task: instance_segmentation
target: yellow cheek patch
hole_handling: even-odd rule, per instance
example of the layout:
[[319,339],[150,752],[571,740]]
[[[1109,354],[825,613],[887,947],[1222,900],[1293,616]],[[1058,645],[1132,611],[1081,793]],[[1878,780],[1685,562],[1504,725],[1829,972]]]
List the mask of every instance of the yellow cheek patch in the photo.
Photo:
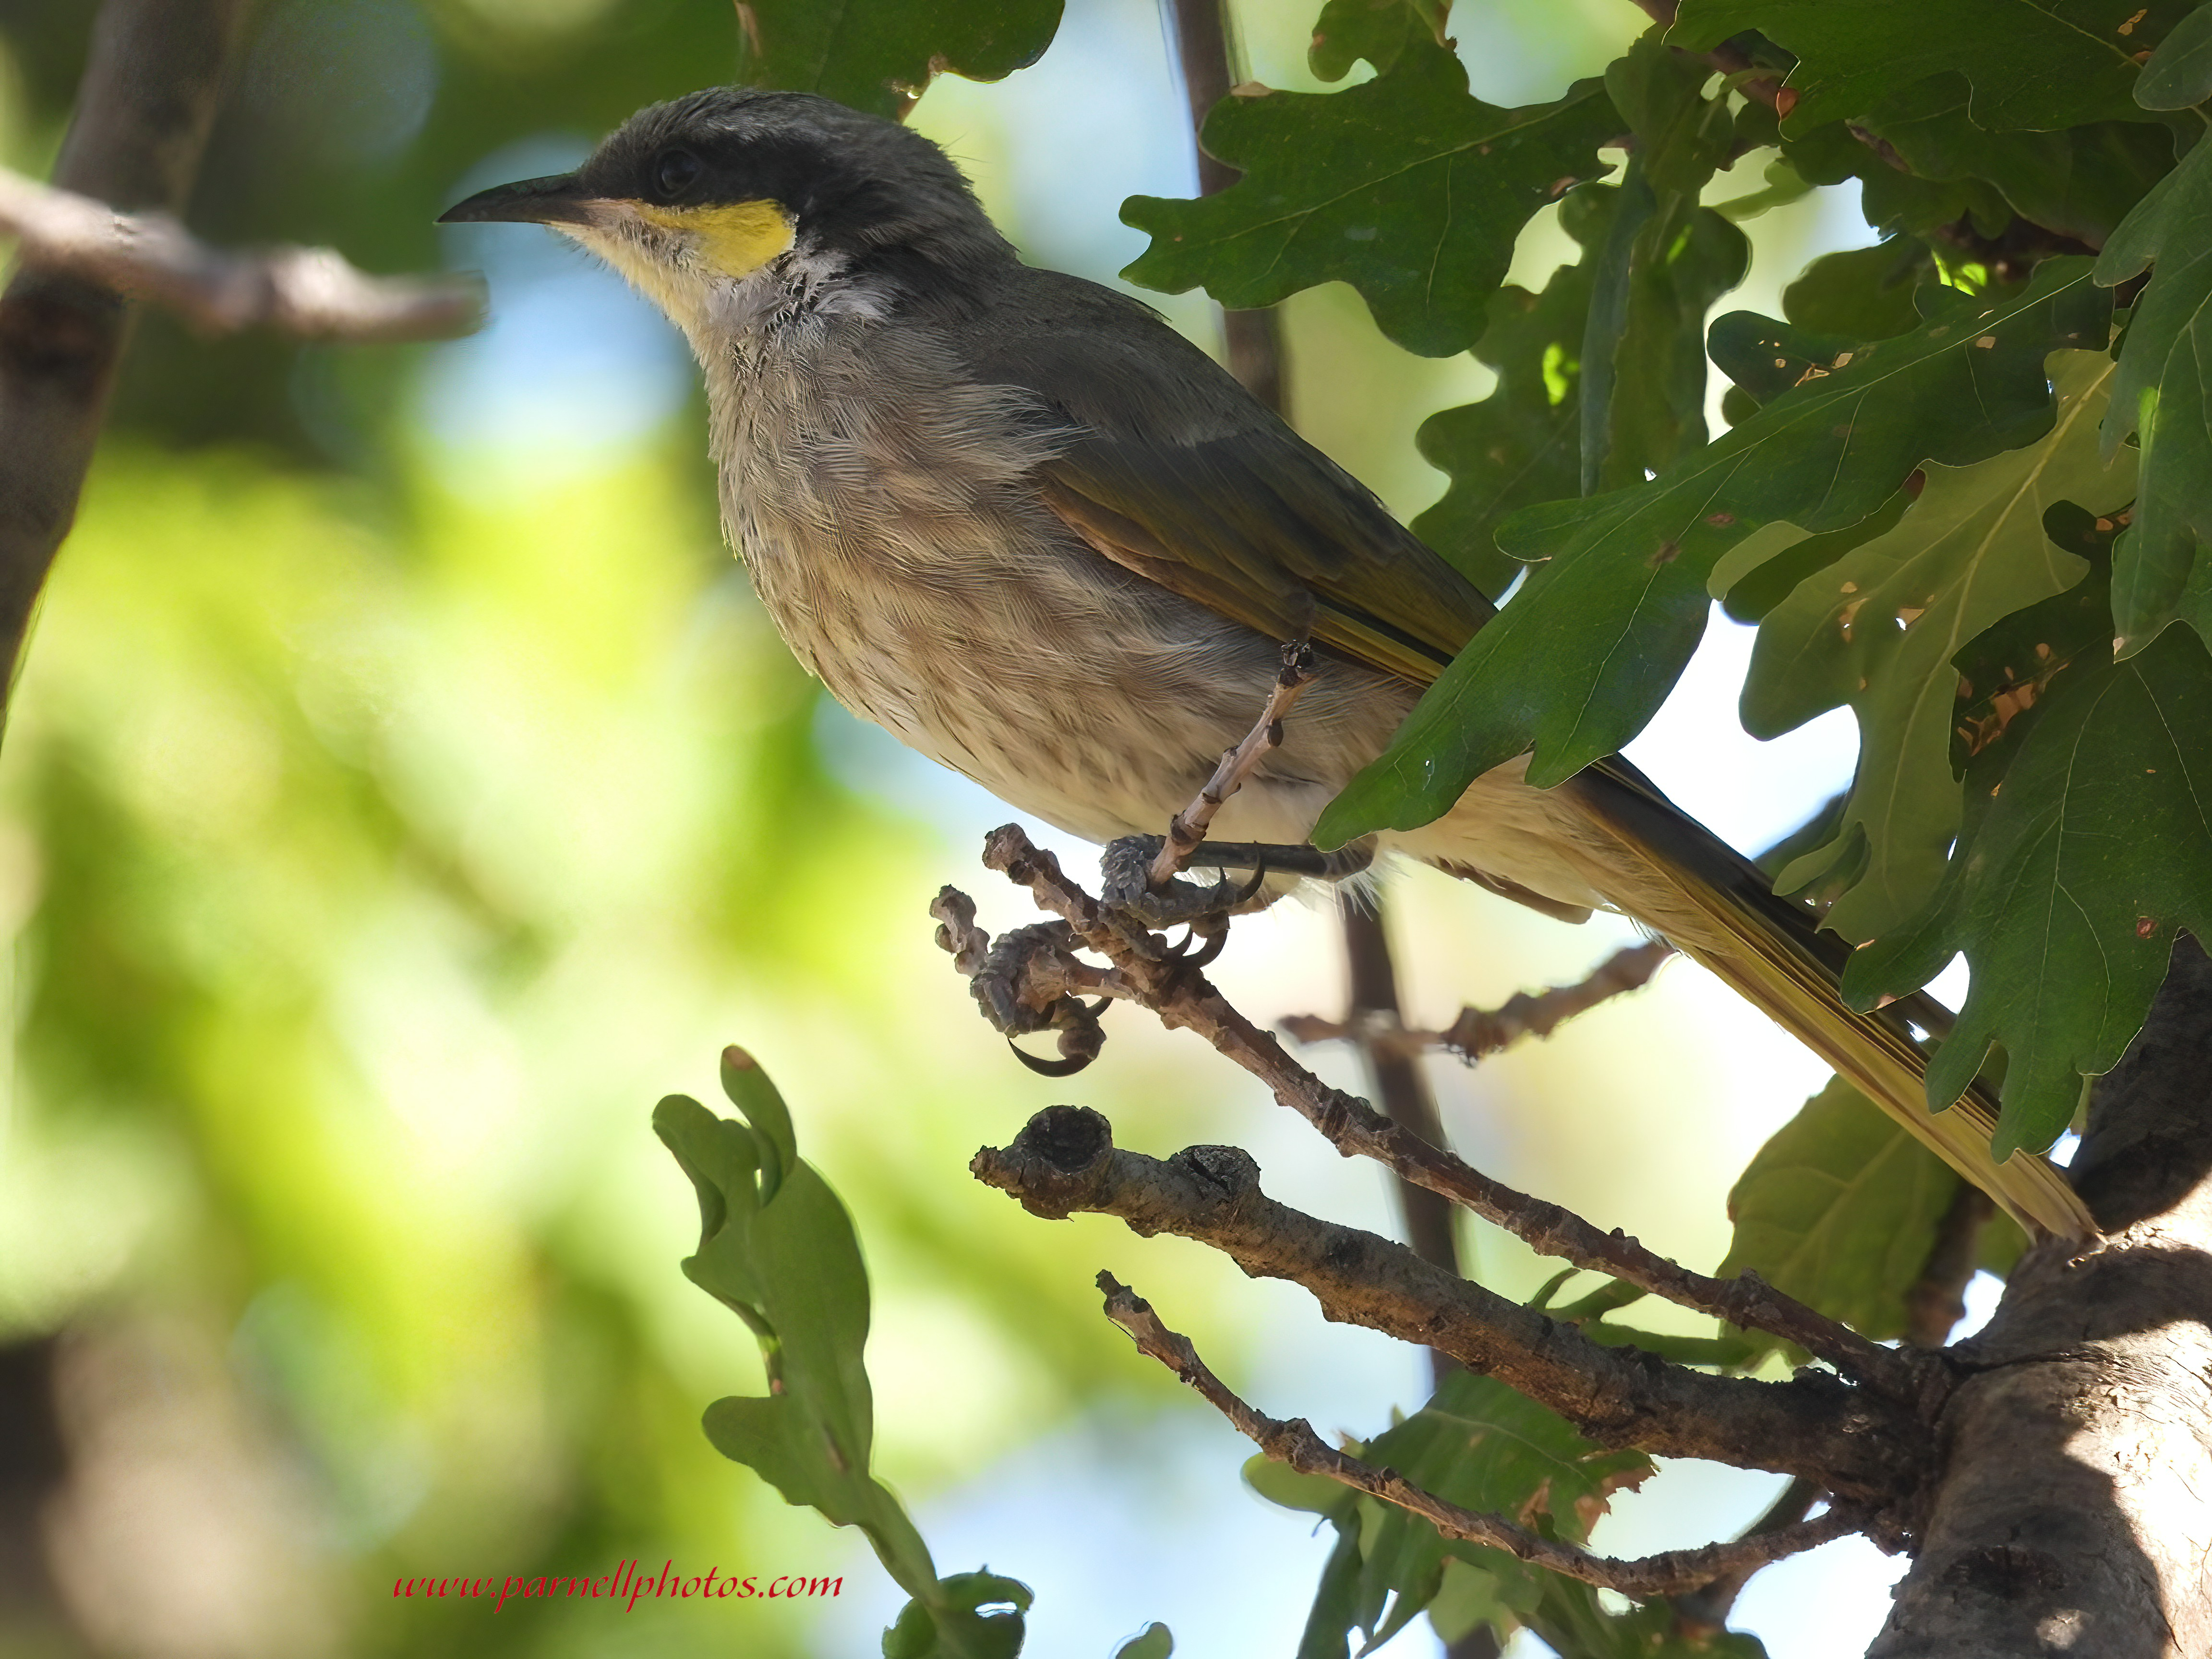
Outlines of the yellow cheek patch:
[[791,216],[776,203],[762,200],[706,207],[668,208],[640,204],[636,210],[647,222],[688,236],[709,264],[726,277],[744,277],[790,248],[795,237]]

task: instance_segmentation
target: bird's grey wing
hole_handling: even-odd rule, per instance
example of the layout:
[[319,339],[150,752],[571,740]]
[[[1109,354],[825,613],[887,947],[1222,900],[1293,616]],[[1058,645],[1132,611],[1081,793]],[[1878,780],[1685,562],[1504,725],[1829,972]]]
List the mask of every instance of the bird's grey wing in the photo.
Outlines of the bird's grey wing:
[[1032,475],[1042,502],[1096,551],[1168,588],[1282,641],[1304,636],[1417,683],[1427,684],[1492,612],[1480,592],[1394,519],[1371,493],[1249,396],[1225,372],[1141,305],[1079,279],[1024,269],[1016,289],[990,311],[987,325],[963,331],[963,352],[980,380],[1022,387],[1036,399],[1043,417],[1079,434]]

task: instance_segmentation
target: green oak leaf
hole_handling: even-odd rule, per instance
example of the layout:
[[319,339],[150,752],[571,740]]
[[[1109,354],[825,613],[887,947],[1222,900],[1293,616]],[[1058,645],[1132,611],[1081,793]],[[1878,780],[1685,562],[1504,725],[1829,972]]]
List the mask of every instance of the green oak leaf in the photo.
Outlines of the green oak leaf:
[[1168,1627],[1156,1621],[1116,1650],[1114,1659],[1170,1659],[1174,1650],[1174,1643]]
[[1359,59],[1368,61],[1379,75],[1392,69],[1410,44],[1423,43],[1445,47],[1449,0],[1328,0],[1314,27],[1308,53],[1308,65],[1316,77],[1329,82],[1342,79]]
[[[1735,1235],[1717,1276],[1729,1279],[1746,1270],[1877,1341],[1900,1335],[1908,1326],[1907,1293],[1919,1277],[1960,1179],[1919,1141],[1841,1079],[1834,1079],[1765,1144],[1732,1188],[1727,1205]],[[1761,1352],[1780,1346],[1778,1339],[1756,1332],[1741,1334]]]
[[1639,480],[1706,443],[1704,322],[1715,301],[1741,281],[1749,261],[1749,243],[1729,220],[1699,204],[1699,193],[1729,155],[1735,128],[1725,99],[1702,96],[1711,68],[1664,46],[1656,29],[1641,37],[1606,73],[1607,92],[1630,126],[1635,146],[1605,242],[1601,249],[1582,352],[1582,486],[1578,494]]
[[1861,209],[1867,223],[1885,236],[1902,232],[1915,236],[1933,236],[1963,218],[1984,236],[1996,236],[2006,228],[2013,214],[2003,196],[1994,185],[1973,177],[1934,181],[1891,165],[1843,122],[1835,121],[1781,137],[1780,151],[1791,167],[1812,184],[1833,185],[1856,179],[1861,186]]
[[2139,68],[2136,54],[2157,43],[2189,6],[2184,0],[1683,0],[1668,41],[1691,51],[1708,51],[1736,34],[1755,30],[1798,58],[1786,82],[1797,100],[1784,125],[1801,131],[1826,121],[1863,116],[1898,87],[1900,53],[1919,76],[1955,71],[1972,82],[1972,118],[1987,131],[2063,129],[2094,121],[2142,117],[2132,95]]
[[1173,293],[1200,286],[1228,307],[1263,307],[1320,283],[1342,279],[1361,292],[1384,334],[1411,350],[1439,356],[1468,349],[1486,327],[1487,301],[1504,278],[1521,227],[1567,189],[1602,172],[1596,149],[1620,131],[1620,121],[1597,81],[1579,82],[1555,104],[1503,110],[1472,97],[1459,59],[1440,46],[1411,41],[1389,71],[1364,84],[1329,94],[1267,91],[1226,99],[1206,118],[1206,149],[1243,173],[1230,189],[1195,201],[1133,197],[1123,204],[1123,221],[1152,236],[1152,246],[1124,271],[1129,281]]
[[2200,142],[2169,176],[2137,204],[2108,242],[2095,270],[2098,282],[2116,285],[2151,269],[2151,279],[2136,301],[2122,343],[2112,414],[2104,434],[2108,448],[2133,434],[2140,444],[2141,490],[2132,528],[2116,547],[2112,606],[2120,653],[2142,650],[2168,623],[2180,619],[2212,639],[2212,562],[2203,551],[2212,533],[2212,382],[2208,382],[2207,354],[2212,352],[2212,146]]
[[1989,131],[1968,117],[1968,88],[1962,76],[1932,76],[1885,100],[1857,125],[1889,145],[1920,179],[1943,184],[1979,179],[1996,188],[2013,211],[2035,224],[2094,246],[2102,246],[2125,214],[2174,163],[2173,135],[2157,125],[2105,120],[2054,131]]
[[[1642,1452],[1604,1449],[1583,1438],[1563,1419],[1495,1380],[1455,1371],[1424,1408],[1357,1450],[1366,1462],[1395,1469],[1416,1486],[1468,1510],[1504,1516],[1576,1543],[1583,1542],[1612,1492],[1639,1483],[1653,1468]],[[1338,1527],[1342,1540],[1325,1574],[1301,1655],[1343,1654],[1345,1635],[1356,1626],[1376,1646],[1404,1627],[1438,1595],[1447,1559],[1462,1559],[1492,1579],[1499,1609],[1534,1610],[1553,1577],[1493,1549],[1443,1538],[1427,1522],[1339,1486],[1333,1496],[1315,1485],[1247,1465],[1247,1478],[1263,1495],[1297,1508],[1318,1508]],[[1332,1628],[1316,1629],[1324,1607]]]
[[748,1121],[720,1118],[688,1097],[669,1096],[654,1110],[654,1129],[692,1182],[702,1212],[699,1250],[682,1264],[687,1278],[738,1315],[759,1341],[770,1391],[766,1396],[723,1398],[708,1407],[702,1425],[716,1449],[755,1470],[792,1504],[814,1508],[834,1524],[859,1526],[890,1575],[913,1598],[884,1639],[890,1659],[1012,1659],[1020,1650],[1030,1591],[1014,1581],[980,1573],[939,1580],[928,1549],[896,1497],[870,1475],[873,1401],[863,1358],[869,1321],[869,1286],[851,1221],[833,1191],[799,1157],[787,1104],[749,1054],[733,1047],[721,1057],[724,1091]]
[[2045,514],[2061,500],[2102,514],[2125,506],[2136,490],[2132,453],[2104,458],[2097,438],[2116,368],[2104,351],[2056,352],[2047,363],[2058,407],[2052,431],[2039,441],[1961,468],[1928,464],[1921,492],[1894,526],[1808,576],[1763,617],[1740,705],[1745,730],[1763,739],[1782,735],[1835,707],[1850,707],[1860,729],[1860,758],[1837,837],[1778,872],[1777,887],[1791,891],[1822,881],[1863,836],[1867,858],[1856,880],[1829,906],[1825,924],[1855,944],[1888,930],[1921,910],[1941,880],[1960,820],[1962,797],[1949,760],[1960,678],[1952,659],[2005,615],[2075,586],[2088,566],[2045,535]]
[[1897,338],[1868,343],[1775,398],[1754,416],[1648,484],[1523,510],[1506,521],[1498,536],[1504,550],[1539,564],[1520,592],[1444,671],[1380,756],[1328,806],[1314,833],[1321,845],[1334,845],[1377,828],[1416,828],[1446,811],[1474,777],[1534,748],[1528,778],[1546,787],[1620,747],[1640,730],[1671,688],[1703,634],[1708,611],[1706,584],[1720,556],[1753,531],[1782,520],[1814,534],[1858,522],[1880,508],[1924,459],[1963,465],[2039,437],[2053,417],[2043,362],[2051,350],[2104,341],[2110,310],[2081,259],[2048,260],[2028,287],[1971,316],[1954,312]]
[[1441,411],[1425,421],[1416,438],[1420,454],[1452,480],[1445,495],[1413,521],[1412,529],[1486,593],[1496,598],[1523,567],[1498,550],[1493,533],[1504,517],[1522,507],[1578,492],[1582,342],[1595,275],[1589,251],[1602,244],[1618,191],[1602,185],[1571,191],[1561,205],[1561,224],[1586,251],[1583,261],[1555,270],[1540,295],[1509,284],[1491,297],[1487,327],[1474,349],[1475,356],[1497,372],[1498,386],[1483,401]]
[[2136,102],[2149,110],[2172,111],[2187,108],[2212,98],[2212,11],[2200,6],[2177,22],[2140,73],[2134,93]]
[[899,118],[937,72],[946,70],[978,81],[996,81],[1036,62],[1053,40],[1062,13],[1062,0],[995,0],[982,5],[960,0],[739,0],[740,45],[738,80],[744,84],[817,93],[857,109]]
[[1859,1007],[1923,984],[1959,950],[1967,954],[1972,980],[1954,1030],[1938,1050],[1928,1074],[1930,1099],[1954,1099],[1996,1046],[2006,1054],[1995,1156],[2045,1146],[2070,1121],[2089,1079],[2112,1068],[2142,1024],[2166,967],[2176,931],[2212,928],[2212,659],[2194,632],[2172,629],[2141,653],[2117,661],[2087,637],[2099,621],[2106,571],[2095,567],[2081,588],[2016,613],[1961,653],[1957,665],[1972,687],[1986,688],[2016,675],[1996,718],[1970,729],[1965,815],[1942,885],[1921,916],[1852,953],[1842,989]]
[[1867,247],[1830,253],[1815,259],[1782,291],[1784,319],[1800,329],[1864,342],[1891,337],[1912,331],[1923,319],[1913,299],[1917,288],[1935,279],[1933,262],[1925,246],[1911,237],[1897,237]]

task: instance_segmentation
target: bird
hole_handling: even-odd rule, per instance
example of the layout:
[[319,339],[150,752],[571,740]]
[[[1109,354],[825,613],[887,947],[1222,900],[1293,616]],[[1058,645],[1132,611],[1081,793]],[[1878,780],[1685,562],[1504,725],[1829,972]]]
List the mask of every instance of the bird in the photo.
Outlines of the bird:
[[[1300,845],[1329,800],[1384,747],[1425,688],[1495,612],[1489,600],[1376,500],[1143,302],[1080,277],[1025,264],[942,149],[904,125],[802,92],[716,87],[639,111],[571,172],[482,190],[445,211],[442,222],[534,222],[566,235],[612,267],[684,332],[702,370],[724,529],[789,648],[842,704],[1024,812],[1097,843],[1156,831],[1197,791],[1265,702],[1288,642],[1307,642],[1316,664],[1289,741],[1270,753],[1213,823],[1220,837]],[[1923,1053],[1897,1010],[1856,1013],[1837,994],[1844,944],[1618,756],[1545,790],[1525,781],[1526,757],[1485,774],[1433,823],[1371,837],[1372,850],[1403,854],[1568,921],[1616,911],[1664,938],[1755,1004],[2032,1231],[2071,1240],[2094,1238],[2096,1226],[2061,1170],[2025,1152],[1993,1162],[1994,1103],[1981,1088],[1931,1113]]]

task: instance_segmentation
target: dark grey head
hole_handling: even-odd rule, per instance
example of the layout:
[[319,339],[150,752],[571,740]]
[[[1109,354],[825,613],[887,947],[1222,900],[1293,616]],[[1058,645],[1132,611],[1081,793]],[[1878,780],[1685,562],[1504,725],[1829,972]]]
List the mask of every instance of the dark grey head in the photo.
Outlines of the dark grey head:
[[468,198],[441,216],[442,222],[526,221],[563,229],[608,259],[681,323],[702,316],[716,285],[744,281],[788,252],[856,276],[878,275],[896,286],[959,287],[982,268],[1016,257],[982,212],[963,176],[933,143],[899,125],[811,94],[730,88],[709,89],[641,111],[608,137],[576,173],[499,186]]

